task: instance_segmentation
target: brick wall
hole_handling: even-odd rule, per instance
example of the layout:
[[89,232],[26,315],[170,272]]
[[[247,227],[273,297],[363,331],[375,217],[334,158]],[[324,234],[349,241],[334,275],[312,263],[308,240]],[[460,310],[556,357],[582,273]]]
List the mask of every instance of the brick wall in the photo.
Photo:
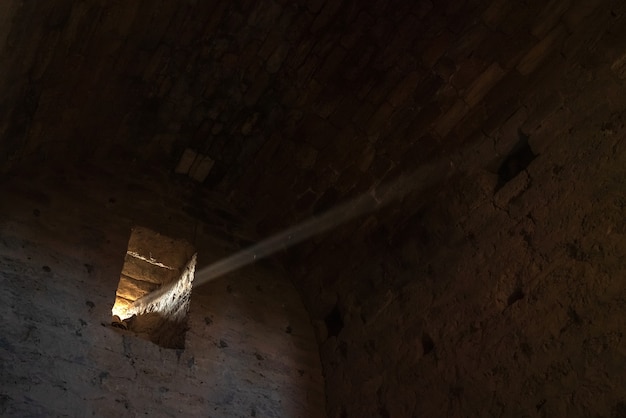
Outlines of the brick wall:
[[[501,249],[509,245],[502,232],[517,234],[542,212],[579,207],[565,199],[541,205],[555,193],[571,193],[568,183],[586,180],[587,194],[593,195],[594,182],[577,169],[581,160],[618,172],[626,68],[625,5],[614,0],[488,1],[307,1],[167,2],[58,2],[41,3],[4,2],[0,10],[0,167],[7,170],[41,160],[134,157],[157,162],[173,170],[186,147],[215,160],[205,185],[224,194],[264,233],[273,232],[427,163],[442,163],[441,181],[407,198],[403,204],[341,228],[329,239],[319,239],[290,255],[305,270],[298,282],[313,319],[321,323],[319,336],[327,370],[338,370],[328,378],[330,415],[362,416],[370,407],[395,417],[390,405],[398,405],[398,414],[428,410],[393,398],[412,379],[393,379],[385,385],[356,373],[386,352],[363,334],[348,337],[324,335],[324,320],[336,304],[348,329],[359,322],[344,316],[360,297],[376,317],[376,306],[387,306],[387,289],[392,300],[401,287],[379,284],[389,274],[376,269],[383,254],[370,249],[389,244],[406,227],[410,246],[390,249],[395,264],[417,257],[425,263],[406,267],[417,276],[450,263],[449,255],[428,253],[436,244],[456,255],[457,223],[473,210],[473,223],[488,218],[495,228],[479,246],[485,264],[494,254],[486,249],[500,245],[502,261],[519,256],[517,252]],[[541,178],[522,172],[503,187],[500,177],[502,165],[525,140],[535,156]],[[429,346],[456,334],[438,322],[422,330],[419,318],[410,318],[407,334],[421,336],[410,344]],[[499,302],[515,294],[515,275],[525,271],[519,266],[512,272],[501,266],[487,269],[493,277],[502,277]],[[525,261],[556,254],[576,240],[573,232],[559,244],[542,234],[543,255],[525,255]],[[537,183],[555,180],[557,185],[543,188],[525,210],[509,207]],[[471,368],[465,384],[451,384],[452,374],[438,388],[459,400],[459,387],[474,387],[469,376],[480,372]],[[337,359],[345,348],[341,341],[368,355],[348,365]],[[316,267],[317,260],[330,260],[329,249],[354,265],[348,274],[329,261]],[[371,373],[401,369],[402,353],[394,353],[390,364],[379,361]],[[358,282],[359,264],[379,273],[370,285]],[[563,235],[556,215],[549,215],[551,227],[537,229]],[[486,225],[465,228],[462,237],[479,237]],[[410,252],[411,245],[436,258],[432,263]],[[426,294],[439,299],[443,293],[435,282]],[[455,316],[455,303],[448,303],[441,318]],[[379,329],[398,325],[390,313]],[[356,251],[355,237],[373,247]],[[340,402],[348,387],[352,389],[349,406]],[[565,166],[582,174],[559,177]],[[397,307],[400,317],[412,310],[409,304]],[[611,178],[610,172],[587,172],[599,178]],[[509,413],[550,403],[539,398],[536,403]],[[434,377],[440,370],[434,360],[429,373]],[[472,259],[477,255],[466,249],[461,258]],[[421,288],[406,291],[410,300]],[[553,414],[563,415],[558,402]],[[475,319],[471,310],[461,311]],[[546,311],[531,318],[538,321]]]
[[[270,231],[312,212],[316,202],[331,203],[469,142],[496,142],[495,152],[486,158],[497,159],[511,147],[519,129],[535,137],[568,95],[577,94],[589,77],[590,66],[608,63],[621,78],[620,32],[623,6],[609,0],[580,3],[554,0],[513,5],[503,1],[391,2],[314,2],[248,1],[208,3],[155,1],[151,4],[59,1],[42,3],[5,2],[0,12],[4,22],[0,45],[2,68],[0,138],[4,171],[24,161],[37,160],[137,157],[162,162],[173,169],[187,146],[215,160],[205,184],[229,193],[237,206],[248,209]],[[610,45],[597,47],[605,37]]]

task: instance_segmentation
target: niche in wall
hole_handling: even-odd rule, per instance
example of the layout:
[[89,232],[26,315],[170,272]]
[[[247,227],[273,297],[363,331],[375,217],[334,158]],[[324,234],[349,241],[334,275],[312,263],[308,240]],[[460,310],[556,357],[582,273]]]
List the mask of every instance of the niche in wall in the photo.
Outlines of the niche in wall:
[[116,293],[115,303],[112,309],[112,325],[129,331],[140,337],[166,348],[184,348],[191,293],[196,263],[196,255],[194,247],[184,240],[170,238],[144,227],[134,227],[131,232],[125,259]]

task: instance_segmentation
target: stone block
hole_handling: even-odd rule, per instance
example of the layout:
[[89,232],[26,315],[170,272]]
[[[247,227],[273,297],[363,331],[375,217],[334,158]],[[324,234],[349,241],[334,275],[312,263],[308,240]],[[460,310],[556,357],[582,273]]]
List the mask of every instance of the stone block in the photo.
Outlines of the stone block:
[[264,60],[268,60],[272,54],[281,44],[285,43],[283,37],[283,33],[275,29],[274,29],[269,32],[260,48],[256,54]]
[[398,107],[405,103],[407,99],[412,98],[415,90],[422,78],[421,72],[416,71],[412,71],[405,76],[396,86],[391,92],[387,98],[387,101],[393,105],[393,106]]
[[536,38],[526,32],[522,32],[514,34],[507,34],[503,32],[494,32],[491,36],[487,37],[475,50],[475,56],[488,62],[494,61],[499,63],[502,68],[507,70],[515,67],[526,53],[536,42]]
[[424,79],[420,82],[415,90],[413,100],[417,108],[418,107],[425,107],[429,105],[433,100],[433,96],[439,91],[444,84],[444,82],[441,78],[436,75],[432,73],[426,74]]
[[271,0],[258,1],[249,16],[247,22],[251,26],[261,29],[270,29],[276,22],[282,12],[282,7],[277,3]]
[[195,161],[191,168],[190,167],[189,176],[195,180],[201,183],[206,179],[214,165],[215,161],[208,156],[199,156]]
[[430,102],[417,111],[417,115],[413,119],[407,129],[407,136],[414,138],[418,138],[425,134],[430,129],[432,125],[439,117],[442,113],[439,105],[435,102]]
[[387,126],[389,122],[389,120],[395,109],[392,105],[386,102],[383,102],[376,111],[369,122],[367,127],[367,131],[368,135],[373,136],[380,134]]
[[499,208],[505,209],[511,201],[524,193],[530,186],[530,177],[526,171],[522,171],[512,179],[505,184],[494,196],[494,204]]
[[454,136],[459,143],[465,143],[467,138],[470,138],[481,133],[483,128],[484,123],[488,118],[488,113],[484,101],[471,108],[467,114],[453,130]]
[[313,168],[317,159],[318,151],[309,145],[304,143],[296,145],[296,151],[294,157],[297,167],[303,170],[309,170]]
[[271,74],[278,72],[289,51],[289,43],[283,42],[278,45],[274,51],[267,60],[266,67],[267,72]]
[[559,44],[565,40],[567,33],[565,26],[563,24],[559,24],[544,38],[537,43],[521,60],[517,67],[518,71],[523,75],[528,75],[537,69],[537,68],[545,58],[559,48]]
[[495,33],[480,21],[466,30],[461,34],[456,36],[455,42],[450,47],[445,54],[456,62],[462,61],[473,54],[475,50],[479,48],[482,43]]
[[424,51],[422,54],[422,60],[427,67],[433,67],[436,62],[441,58],[448,49],[454,40],[454,36],[451,32],[446,30],[438,35],[433,39],[425,41],[425,46]]
[[536,19],[537,23],[532,27],[531,32],[536,38],[541,39],[545,37],[554,27],[560,20],[562,15],[568,10],[571,4],[571,0],[550,0],[541,12]]
[[341,37],[340,44],[348,50],[355,47],[357,42],[364,32],[373,24],[374,20],[370,14],[366,11],[360,10],[354,22],[349,25],[345,34]]
[[361,152],[360,156],[357,158],[356,162],[358,169],[362,172],[367,172],[369,169],[376,155],[376,150],[374,146],[369,143]]
[[337,133],[337,129],[326,120],[321,118],[317,115],[309,113],[305,115],[299,126],[296,130],[295,137],[308,143],[318,150],[322,150],[330,143]]
[[497,139],[495,142],[495,148],[496,152],[502,155],[506,155],[511,152],[511,151],[519,141],[520,132],[523,132],[522,128],[527,119],[527,111],[524,107],[520,107],[501,127],[498,132]]
[[459,99],[455,103],[447,112],[438,118],[434,125],[434,131],[442,137],[447,136],[450,131],[465,117],[469,110],[468,106],[463,100]]
[[482,100],[485,95],[502,79],[506,72],[500,67],[498,63],[494,63],[486,69],[479,78],[475,80],[465,93],[465,101],[472,107]]
[[259,99],[265,91],[270,81],[270,76],[266,71],[262,71],[257,74],[255,81],[248,88],[243,98],[244,104],[247,106],[252,106],[257,103]]
[[318,198],[317,194],[309,188],[305,192],[298,196],[296,201],[295,208],[297,212],[307,212],[311,211],[313,206]]
[[399,68],[395,67],[390,70],[377,74],[373,80],[373,84],[366,97],[372,103],[376,106],[381,105],[388,95],[391,90],[400,82],[404,75]]
[[128,242],[128,254],[152,264],[169,269],[175,269],[183,265],[190,259],[194,252],[194,248],[184,240],[166,237],[156,232],[144,227],[134,227]]
[[332,78],[337,78],[338,74],[340,73],[339,70],[345,58],[347,53],[344,47],[340,45],[336,45],[332,50],[326,57],[323,64],[315,72],[315,77],[322,82]]
[[551,91],[549,92],[542,92],[545,94],[540,94],[535,102],[530,104],[526,102],[526,106],[529,111],[529,115],[526,121],[521,127],[522,131],[529,135],[531,135],[541,127],[545,119],[546,119],[564,104],[564,97],[557,91]]
[[322,8],[311,26],[310,31],[315,34],[329,25],[337,13],[342,2],[332,1],[327,1]]
[[473,83],[483,75],[488,66],[488,63],[474,55],[462,61],[460,61],[454,66],[453,70],[449,75],[450,82],[457,90],[461,91],[467,89]]
[[306,8],[312,13],[315,14],[319,13],[326,1],[327,0],[307,0],[306,4]]
[[[588,0],[583,2],[574,2],[565,13],[562,18],[563,21],[571,31],[578,30],[582,22],[595,12],[603,2],[603,0]],[[606,11],[602,10],[602,14],[608,19],[611,13],[606,13]],[[597,24],[598,20],[594,19],[594,23]]]
[[376,48],[368,37],[363,35],[357,40],[355,45],[351,49],[347,49],[347,54],[345,59],[341,68],[341,73],[344,78],[356,85],[368,84],[366,82],[371,75],[367,70],[376,52]]
[[333,125],[338,126],[349,124],[359,107],[361,102],[355,97],[351,94],[349,94],[343,97],[342,97],[340,102],[335,108],[332,114],[328,115],[328,119]]
[[122,275],[120,279],[116,293],[116,295],[120,297],[130,301],[134,301],[140,297],[154,290],[160,286],[157,284],[145,281],[141,281]]
[[191,149],[187,148],[183,153],[175,170],[176,173],[181,174],[188,174],[193,164],[197,157],[198,153]]
[[626,79],[626,52],[625,54],[618,58],[614,61],[613,62],[610,67],[612,71],[618,78],[622,80]]

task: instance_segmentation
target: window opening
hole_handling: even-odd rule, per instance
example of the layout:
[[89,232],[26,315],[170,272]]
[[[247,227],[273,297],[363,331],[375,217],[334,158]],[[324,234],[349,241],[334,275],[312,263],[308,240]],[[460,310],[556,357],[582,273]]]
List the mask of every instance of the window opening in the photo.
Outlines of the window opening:
[[132,229],[112,311],[112,325],[131,332],[160,346],[167,348],[184,348],[190,299],[196,264],[196,252],[192,245],[185,240],[170,238],[144,227],[136,227]]

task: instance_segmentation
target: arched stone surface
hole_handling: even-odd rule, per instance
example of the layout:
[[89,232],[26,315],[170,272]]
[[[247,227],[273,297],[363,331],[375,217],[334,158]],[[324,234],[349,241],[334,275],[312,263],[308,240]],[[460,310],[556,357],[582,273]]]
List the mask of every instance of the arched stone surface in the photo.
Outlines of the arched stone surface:
[[[98,175],[62,170],[53,175],[44,175],[0,185],[3,198],[0,204],[0,296],[2,315],[0,350],[2,359],[0,412],[9,416],[57,416],[61,415],[102,416],[275,416],[324,417],[324,387],[317,345],[308,316],[291,281],[284,271],[269,264],[253,266],[193,290],[185,350],[165,349],[110,325],[111,309],[131,227],[138,219],[154,228],[160,225],[170,234],[177,229],[189,240],[195,238],[201,266],[235,249],[235,234],[230,242],[204,232],[218,227],[236,231],[240,226],[214,218],[212,225],[196,222],[183,212],[167,176],[154,177],[139,190],[127,186],[136,183],[108,169]],[[155,204],[169,188],[169,203]],[[210,213],[210,198],[202,209]],[[148,197],[150,210],[141,207]]]

